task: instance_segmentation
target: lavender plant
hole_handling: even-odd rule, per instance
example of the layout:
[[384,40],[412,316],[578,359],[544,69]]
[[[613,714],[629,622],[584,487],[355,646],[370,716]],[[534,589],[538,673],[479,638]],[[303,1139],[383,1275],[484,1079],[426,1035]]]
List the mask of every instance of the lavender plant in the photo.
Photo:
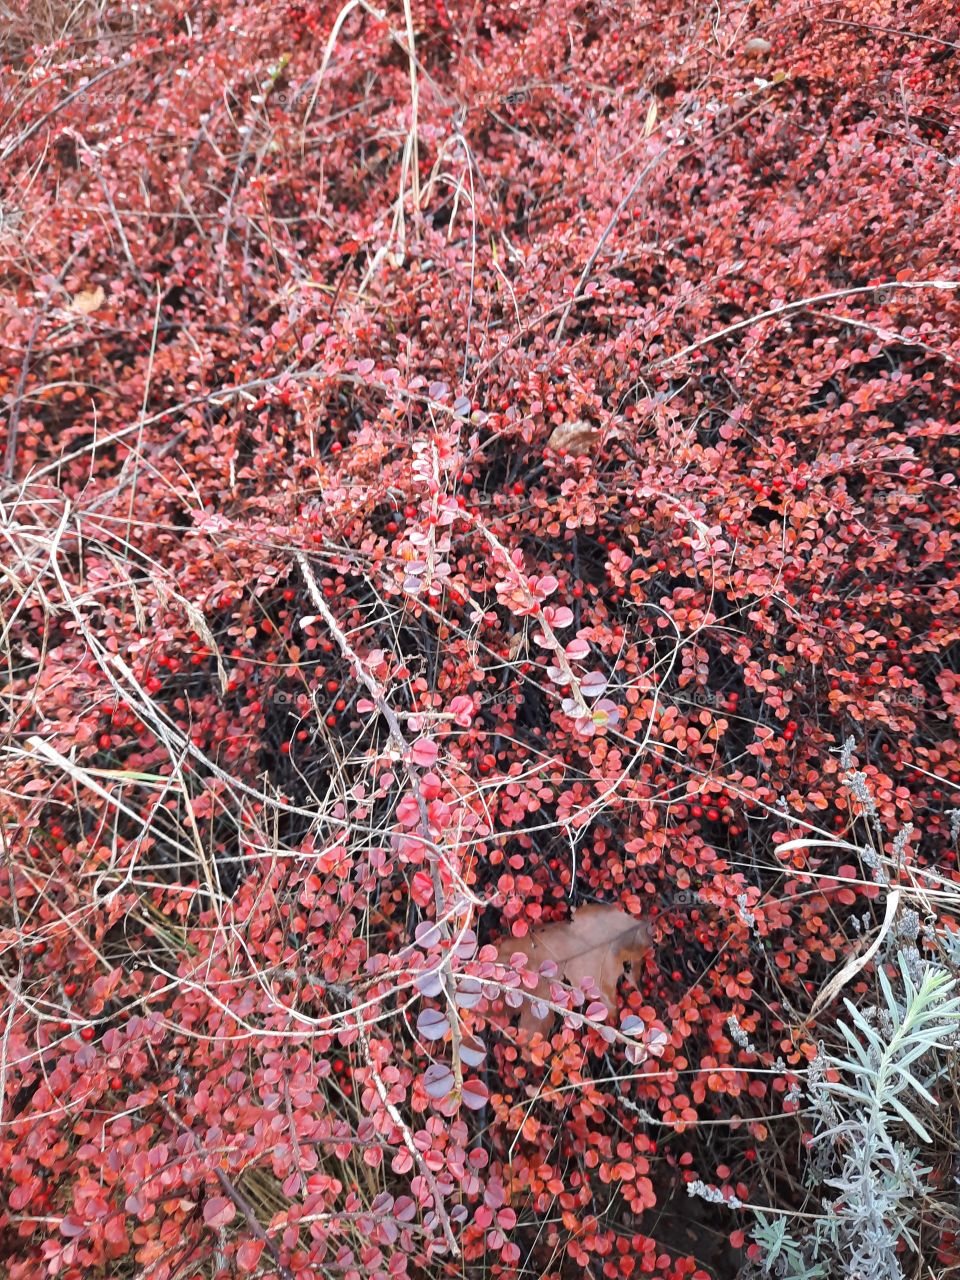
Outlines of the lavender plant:
[[823,1276],[842,1276],[847,1280],[903,1280],[903,1253],[918,1253],[917,1224],[928,1169],[916,1141],[931,1149],[934,1140],[924,1121],[926,1111],[938,1107],[934,1089],[943,1072],[944,1058],[955,1053],[960,1021],[960,997],[952,994],[958,984],[948,971],[932,963],[921,963],[918,974],[916,948],[910,955],[898,951],[892,980],[881,966],[877,971],[881,1000],[874,1008],[858,1009],[848,998],[843,1001],[850,1018],[837,1024],[845,1045],[836,1049],[821,1048],[808,1073],[807,1093],[819,1127],[813,1139],[825,1160],[810,1164],[811,1181],[838,1193],[831,1199],[821,1199],[822,1212],[801,1244],[790,1234],[785,1219],[758,1212],[753,1237],[761,1252],[758,1274],[790,1280],[811,1280]]

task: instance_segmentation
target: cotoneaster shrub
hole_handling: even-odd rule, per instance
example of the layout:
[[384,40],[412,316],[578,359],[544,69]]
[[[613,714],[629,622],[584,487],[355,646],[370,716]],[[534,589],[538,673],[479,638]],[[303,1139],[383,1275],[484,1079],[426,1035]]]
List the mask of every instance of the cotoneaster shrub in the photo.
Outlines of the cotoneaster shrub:
[[[836,1036],[836,1007],[817,996],[885,924],[891,889],[931,919],[926,960],[954,963],[960,629],[957,588],[958,243],[957,56],[960,32],[938,4],[754,5],[437,4],[152,6],[12,23],[3,71],[0,394],[4,399],[4,762],[0,1259],[9,1277],[385,1276],[728,1277],[748,1263],[749,1206],[801,1212],[815,1118],[801,1100],[821,1039]],[[621,986],[621,1010],[556,989],[557,1030],[531,1044],[497,1011],[537,985],[484,950],[599,899],[655,925],[655,952]],[[952,1198],[951,1091],[942,1089],[944,1131],[929,1144],[928,1211],[942,1225]],[[845,998],[875,1004],[881,951],[848,979]],[[952,1237],[940,1231],[935,1266],[958,1265]]]

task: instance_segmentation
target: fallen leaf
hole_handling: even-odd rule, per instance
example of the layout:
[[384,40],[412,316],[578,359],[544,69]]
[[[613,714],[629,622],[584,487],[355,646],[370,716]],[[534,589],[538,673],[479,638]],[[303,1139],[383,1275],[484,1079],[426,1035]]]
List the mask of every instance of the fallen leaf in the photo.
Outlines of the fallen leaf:
[[[592,978],[600,991],[603,1003],[611,1014],[617,1011],[617,986],[625,965],[638,963],[652,946],[652,931],[650,925],[620,909],[606,904],[587,904],[577,910],[571,918],[535,929],[522,939],[507,937],[500,942],[497,949],[499,963],[510,966],[512,956],[519,953],[527,957],[527,967],[538,969],[545,961],[553,961],[560,978],[571,986],[579,986],[585,978]],[[554,1015],[550,1008],[538,1013],[533,999],[524,999],[520,1015],[520,1028],[531,1032],[549,1023]],[[540,999],[549,998],[550,979],[544,977],[530,995]]]
[[657,99],[653,97],[650,104],[645,121],[643,133],[643,137],[649,137],[653,131],[657,120],[658,108]]
[[568,456],[578,457],[595,450],[600,442],[600,431],[590,423],[583,421],[574,421],[556,426],[547,443],[553,450],[564,451]]
[[99,309],[105,301],[105,293],[103,287],[98,285],[91,289],[82,290],[73,295],[70,306],[70,310],[78,314],[87,315]]

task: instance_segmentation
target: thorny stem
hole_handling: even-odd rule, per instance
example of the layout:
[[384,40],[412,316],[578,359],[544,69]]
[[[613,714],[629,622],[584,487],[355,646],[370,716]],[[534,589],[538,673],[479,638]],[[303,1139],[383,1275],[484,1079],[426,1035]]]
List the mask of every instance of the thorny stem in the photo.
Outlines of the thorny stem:
[[41,325],[54,294],[61,288],[69,270],[80,251],[79,246],[68,257],[56,280],[50,285],[41,307],[37,312],[25,350],[18,377],[8,423],[3,472],[4,478],[9,480],[13,477],[16,459],[18,427],[24,396],[25,385],[35,344]]
[[[282,1280],[294,1280],[293,1273],[284,1265],[279,1251],[273,1241],[269,1239],[258,1219],[255,1211],[219,1165],[216,1165],[213,1170],[223,1191],[244,1218],[253,1236],[262,1243],[276,1265]],[[198,1152],[201,1148],[196,1135],[190,1127],[162,1098],[160,1105],[171,1121],[185,1134],[189,1136]]]
[[[450,932],[446,922],[446,903],[440,871],[440,851],[432,837],[429,814],[420,783],[420,775],[411,758],[411,748],[395,712],[387,700],[381,687],[355,651],[327,605],[306,556],[299,551],[297,559],[313,604],[323,618],[358,680],[368,691],[375,705],[387,724],[390,737],[417,803],[420,822],[419,833],[428,852],[434,896],[436,923],[444,942],[450,942]],[[462,1094],[462,1067],[460,1055],[461,1037],[455,995],[455,982],[448,953],[440,967],[452,1039],[452,1060],[457,1098]]]
[[477,528],[507,565],[510,571],[517,579],[528,605],[536,606],[535,615],[536,621],[543,631],[548,641],[556,663],[562,672],[572,691],[579,713],[590,720],[593,714],[582,693],[579,681],[566,656],[563,645],[544,616],[540,603],[529,589],[524,578],[511,558],[508,550],[484,524],[467,513],[462,513],[466,519],[472,519]]
[[[486,986],[497,988],[503,997],[509,992],[514,992],[530,1003],[540,1004],[565,1019],[575,1016],[586,1026],[594,1029],[607,1039],[621,1043],[635,1051],[639,1049],[648,1052],[642,1042],[609,1024],[582,1014],[570,1007],[531,991],[526,991],[496,978],[483,977],[480,981]],[[522,952],[522,939],[517,939],[517,951]],[[509,966],[501,965],[502,968],[509,970]]]
[[553,340],[555,345],[559,343],[563,335],[566,323],[572,308],[581,298],[600,253],[615,228],[617,223],[644,180],[668,152],[670,148],[665,148],[655,154],[651,160],[643,167],[618,205],[606,226],[584,267],[573,294],[562,313]]
[[689,344],[677,352],[660,358],[648,366],[648,370],[655,370],[675,362],[700,349],[729,335],[770,319],[802,310],[821,303],[852,297],[882,294],[886,291],[951,290],[960,289],[960,282],[938,279],[926,281],[887,281],[874,285],[853,287],[810,296],[784,303],[727,326]]
[[405,1146],[419,1169],[433,1196],[434,1209],[443,1231],[450,1252],[457,1258],[462,1256],[444,1205],[441,1192],[434,1176],[414,1140],[413,1136],[396,1107],[390,1102],[388,1092],[375,1064],[362,1019],[358,1015],[356,1023],[360,1044],[376,1090],[387,1113],[398,1129]]

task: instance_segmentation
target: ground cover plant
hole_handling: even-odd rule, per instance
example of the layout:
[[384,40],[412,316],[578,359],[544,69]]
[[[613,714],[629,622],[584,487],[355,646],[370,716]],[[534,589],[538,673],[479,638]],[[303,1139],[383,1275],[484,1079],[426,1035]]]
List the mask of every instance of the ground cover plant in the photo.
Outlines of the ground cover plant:
[[960,21],[939,3],[400,0],[396,3],[30,3],[4,7],[0,103],[0,402],[3,408],[0,934],[0,1273],[34,1278],[404,1277],[939,1277],[957,1274],[958,833],[959,824]]

